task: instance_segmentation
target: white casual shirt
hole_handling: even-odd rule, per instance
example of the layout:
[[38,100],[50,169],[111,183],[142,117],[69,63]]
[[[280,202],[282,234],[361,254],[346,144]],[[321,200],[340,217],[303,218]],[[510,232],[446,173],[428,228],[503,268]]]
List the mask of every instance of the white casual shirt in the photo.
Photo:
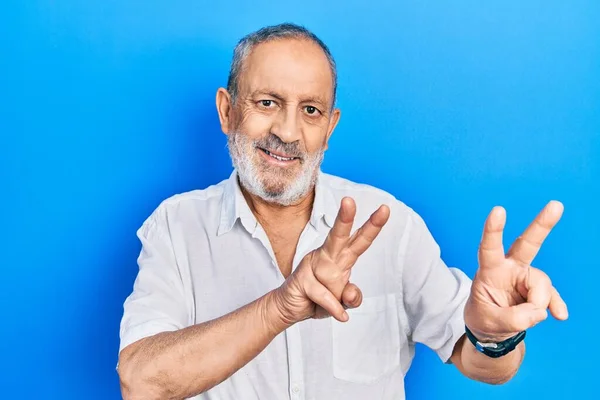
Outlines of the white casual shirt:
[[[460,270],[447,267],[440,257],[440,250],[421,218],[410,208],[382,190],[319,172],[311,218],[301,235],[293,262],[294,270],[307,253],[321,246],[333,224],[343,196],[351,196],[358,206],[353,230],[359,228],[382,203],[391,208],[390,219],[372,245],[358,260],[352,270],[351,279],[363,292],[363,304],[356,309],[349,309],[349,322],[341,323],[331,318],[319,320],[310,319],[296,324],[277,336],[259,355],[225,381],[193,399],[212,400],[239,400],[404,399],[404,377],[412,361],[415,343],[423,343],[435,351],[444,363],[448,361],[455,344],[464,332],[463,309],[470,290],[471,280]],[[120,350],[137,340],[165,331],[173,331],[218,318],[251,302],[285,282],[267,235],[250,210],[242,194],[235,170],[229,178],[214,186],[174,196],[164,201],[143,224],[137,233],[143,247],[138,260],[139,270],[131,295],[125,300],[120,332]]]

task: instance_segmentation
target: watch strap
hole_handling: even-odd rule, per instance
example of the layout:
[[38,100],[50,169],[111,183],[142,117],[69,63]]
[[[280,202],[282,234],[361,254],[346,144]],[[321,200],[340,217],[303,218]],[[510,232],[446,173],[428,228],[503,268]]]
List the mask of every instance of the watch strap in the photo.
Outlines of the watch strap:
[[478,351],[492,358],[499,358],[513,351],[517,346],[526,336],[526,331],[519,332],[518,334],[501,342],[496,343],[492,342],[480,342],[465,324],[465,329],[466,335],[469,340],[475,347]]

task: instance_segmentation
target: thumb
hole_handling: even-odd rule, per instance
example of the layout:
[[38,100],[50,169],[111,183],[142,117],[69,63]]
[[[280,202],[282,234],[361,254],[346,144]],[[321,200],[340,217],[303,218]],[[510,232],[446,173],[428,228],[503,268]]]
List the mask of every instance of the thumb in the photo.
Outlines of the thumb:
[[348,283],[343,290],[342,295],[342,302],[345,307],[350,308],[356,308],[360,306],[362,302],[362,293],[360,289],[356,285],[352,283]]
[[500,314],[497,320],[500,325],[499,330],[508,333],[516,333],[528,329],[545,320],[548,316],[547,310],[544,308],[540,308],[535,304],[526,302],[521,304],[501,309]]

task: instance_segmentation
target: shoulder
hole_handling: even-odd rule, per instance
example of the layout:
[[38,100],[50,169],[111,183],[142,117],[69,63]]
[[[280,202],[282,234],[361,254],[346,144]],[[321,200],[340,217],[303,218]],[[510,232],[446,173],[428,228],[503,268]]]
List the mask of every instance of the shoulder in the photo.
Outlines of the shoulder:
[[227,179],[203,189],[199,189],[175,194],[163,200],[153,211],[143,223],[139,230],[139,234],[146,235],[150,232],[157,231],[163,231],[173,225],[195,221],[209,221],[219,216],[225,187]]

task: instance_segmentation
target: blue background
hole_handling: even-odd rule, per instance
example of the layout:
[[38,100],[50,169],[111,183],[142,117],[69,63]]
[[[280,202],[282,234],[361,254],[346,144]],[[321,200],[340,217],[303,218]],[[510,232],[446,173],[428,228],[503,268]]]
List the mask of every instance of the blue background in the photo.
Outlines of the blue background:
[[0,205],[2,213],[0,303],[2,307],[0,393],[1,398],[115,399],[120,397],[115,369],[122,304],[132,287],[139,248],[135,231],[161,200],[178,192],[205,187],[228,176],[231,167],[214,106],[215,90],[226,81],[233,46],[241,36],[262,26],[287,21],[304,24],[328,43],[339,65],[339,105],[344,112],[323,165],[323,170],[388,190],[423,215],[441,246],[446,262],[474,275],[482,224],[490,208],[499,203],[509,212],[505,240],[508,246],[549,199],[560,199],[567,207],[564,216],[534,263],[548,273],[570,306],[571,319],[563,324],[551,319],[529,332],[527,357],[515,380],[497,388],[468,380],[422,347],[407,379],[408,399],[539,399],[592,398],[596,392],[598,346],[584,346],[597,340],[593,323],[600,276],[598,268],[600,160],[600,1],[486,1],[317,2],[85,1],[59,1],[4,1],[0,10]]

